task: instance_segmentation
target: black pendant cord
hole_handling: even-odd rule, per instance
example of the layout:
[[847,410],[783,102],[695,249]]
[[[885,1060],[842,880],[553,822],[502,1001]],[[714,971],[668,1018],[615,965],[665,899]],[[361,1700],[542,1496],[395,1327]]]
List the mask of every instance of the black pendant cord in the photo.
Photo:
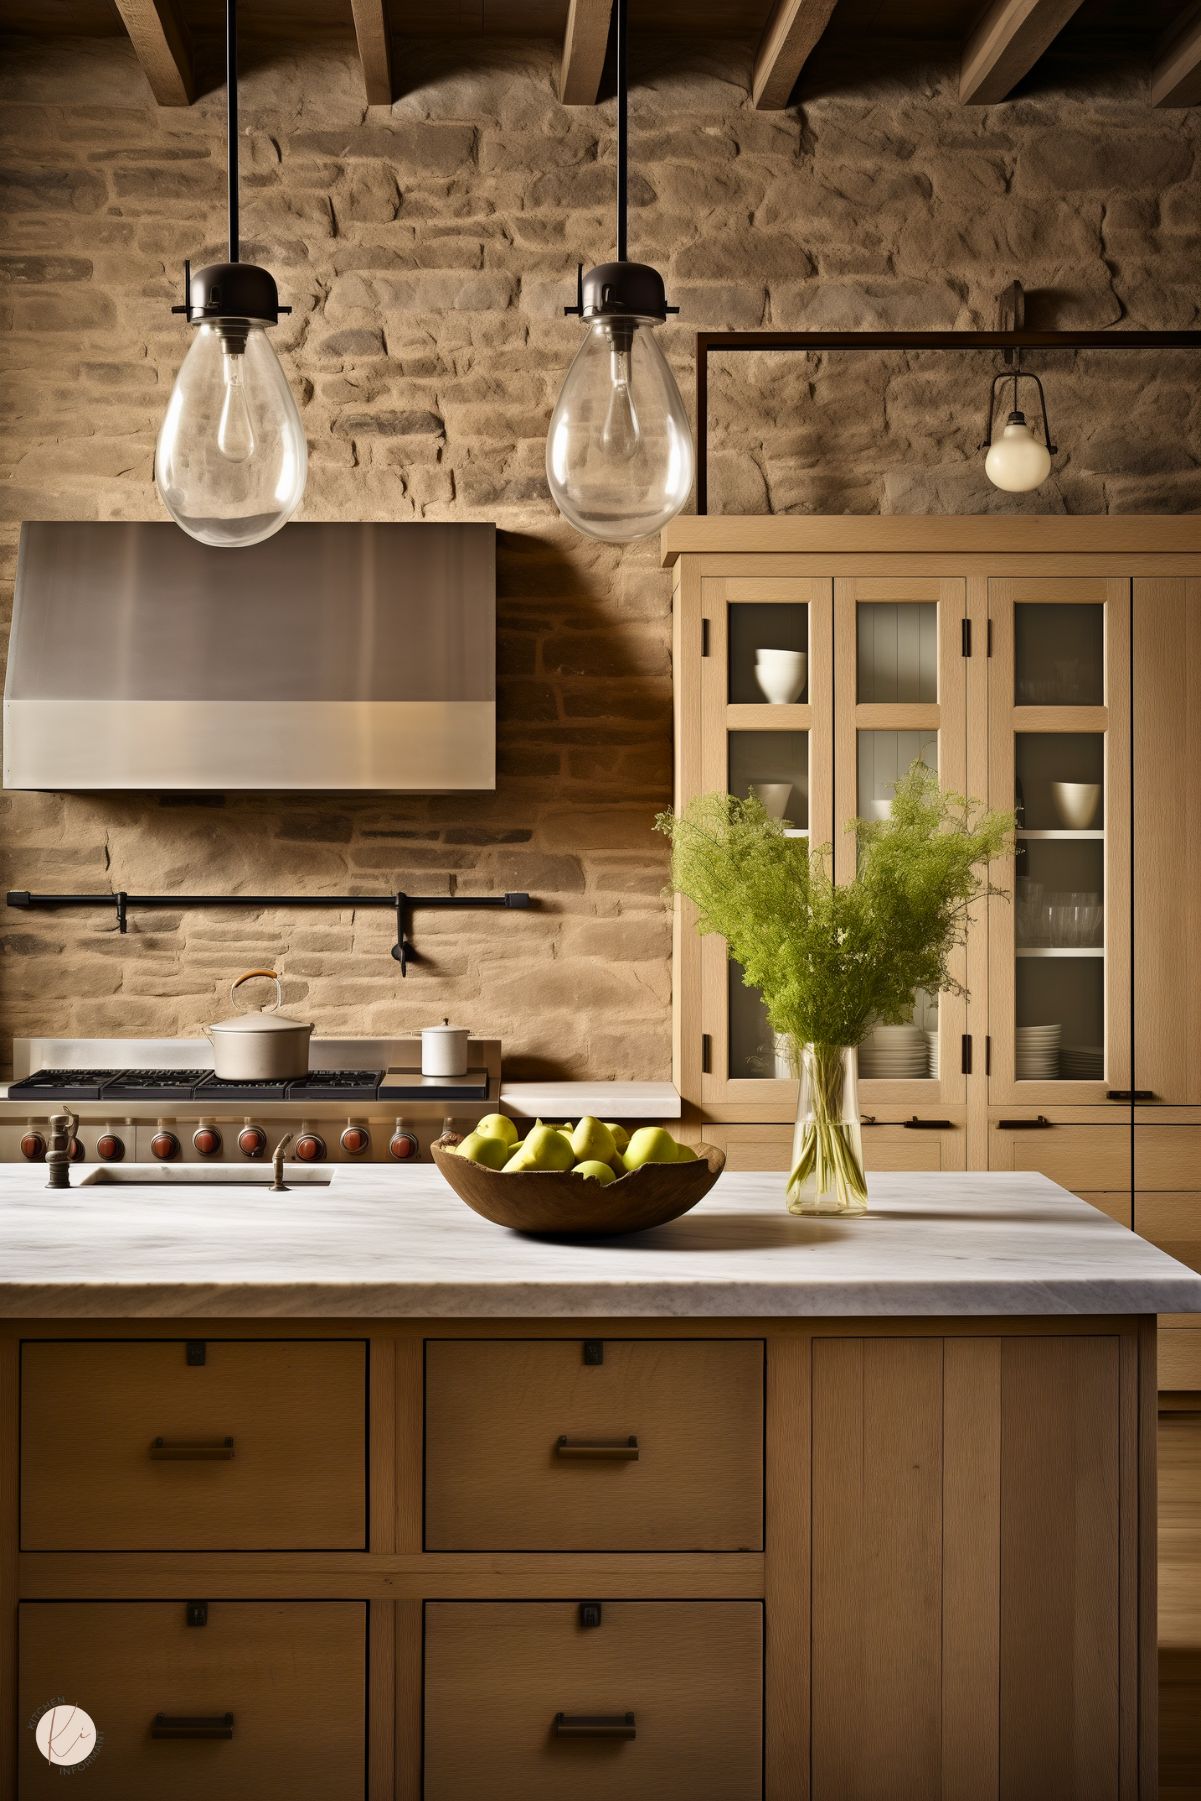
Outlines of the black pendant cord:
[[229,263],[240,262],[237,59],[237,33],[236,0],[226,0],[227,140],[228,212]]
[[615,50],[617,93],[617,234],[616,253],[618,261],[627,261],[628,161],[628,135],[627,0],[615,0]]

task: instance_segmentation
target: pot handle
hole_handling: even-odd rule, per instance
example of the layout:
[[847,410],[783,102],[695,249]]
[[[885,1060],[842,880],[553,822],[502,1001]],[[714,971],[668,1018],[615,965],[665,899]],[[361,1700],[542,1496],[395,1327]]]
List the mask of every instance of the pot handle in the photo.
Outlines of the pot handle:
[[254,969],[242,975],[234,981],[231,987],[231,999],[236,992],[238,988],[246,982],[258,978],[270,979],[275,983],[276,991],[275,1001],[271,1007],[262,1010],[278,1011],[282,1004],[283,999],[281,979],[276,971],[268,969]]

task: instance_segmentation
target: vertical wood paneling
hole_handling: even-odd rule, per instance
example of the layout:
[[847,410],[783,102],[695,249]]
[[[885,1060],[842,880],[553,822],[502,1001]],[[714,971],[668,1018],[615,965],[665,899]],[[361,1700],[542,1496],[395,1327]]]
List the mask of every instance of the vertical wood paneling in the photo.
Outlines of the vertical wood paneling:
[[809,1636],[810,1504],[808,1472],[810,1456],[810,1340],[797,1336],[774,1336],[769,1342],[766,1387],[765,1544],[765,1801],[807,1801],[810,1793],[809,1746],[810,1642]]
[[998,1692],[999,1670],[1001,1464],[1001,1342],[995,1338],[945,1340],[944,1364],[943,1567],[943,1767],[941,1801],[995,1801],[998,1788]]
[[1000,1529],[1002,1582],[1000,1653],[1000,1801],[1030,1801],[1031,1796],[1053,1796],[1059,1801],[1115,1801],[1119,1794],[1118,1696],[1119,1688],[1119,1425],[1118,1342],[1116,1338],[1009,1339],[1003,1346],[1001,1395],[1003,1470]]
[[941,1761],[942,1609],[941,1578],[942,1496],[942,1341],[915,1339],[815,1340],[813,1348],[812,1531],[812,1793],[815,1801],[926,1801],[936,1792]]
[[420,1601],[408,1600],[394,1604],[395,1620],[394,1659],[395,1685],[394,1734],[395,1801],[422,1801],[422,1741],[424,1608]]

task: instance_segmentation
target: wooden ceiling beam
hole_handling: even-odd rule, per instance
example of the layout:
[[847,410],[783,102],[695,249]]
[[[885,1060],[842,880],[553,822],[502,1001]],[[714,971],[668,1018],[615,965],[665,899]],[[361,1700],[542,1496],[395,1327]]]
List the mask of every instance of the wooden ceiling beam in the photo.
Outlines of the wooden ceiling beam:
[[1003,100],[1031,69],[1080,6],[1082,0],[994,0],[965,43],[961,61],[959,101],[969,104],[990,104]]
[[196,94],[195,74],[188,33],[176,0],[116,0],[117,10],[157,103],[166,106],[186,106],[191,104]]
[[775,0],[755,54],[752,76],[752,97],[754,106],[761,110],[777,110],[786,107],[801,70],[824,32],[837,0]]
[[565,31],[559,85],[560,100],[566,105],[593,105],[597,102],[606,59],[612,12],[612,0],[570,0]]
[[391,106],[396,98],[394,83],[391,35],[386,0],[351,0],[354,26],[368,105]]
[[1190,106],[1201,103],[1201,4],[1190,8],[1163,40],[1152,74],[1151,94],[1153,105],[1168,107]]

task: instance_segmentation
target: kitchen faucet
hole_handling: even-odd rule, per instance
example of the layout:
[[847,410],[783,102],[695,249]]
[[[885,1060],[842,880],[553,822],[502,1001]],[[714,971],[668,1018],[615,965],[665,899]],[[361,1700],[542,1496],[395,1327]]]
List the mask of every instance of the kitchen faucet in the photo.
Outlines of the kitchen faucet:
[[277,1144],[272,1154],[273,1181],[270,1185],[270,1192],[288,1192],[288,1186],[283,1178],[284,1152],[292,1140],[293,1134],[289,1132],[283,1136]]
[[48,1178],[47,1187],[51,1189],[61,1189],[70,1188],[70,1168],[72,1157],[72,1149],[78,1124],[78,1116],[69,1111],[52,1115],[50,1121],[50,1140],[46,1155],[46,1162]]

